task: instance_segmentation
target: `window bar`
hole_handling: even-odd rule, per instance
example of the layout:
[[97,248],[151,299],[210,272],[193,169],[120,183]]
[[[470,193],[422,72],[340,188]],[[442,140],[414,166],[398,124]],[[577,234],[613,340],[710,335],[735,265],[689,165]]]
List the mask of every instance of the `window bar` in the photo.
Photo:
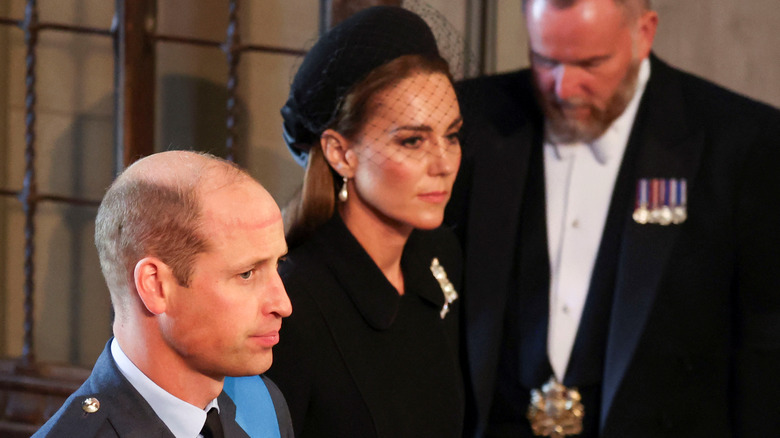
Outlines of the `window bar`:
[[[218,48],[224,48],[225,41],[220,41],[189,37],[163,34],[157,34],[152,36],[154,40],[161,42],[170,43],[188,44],[198,46]],[[262,52],[298,56],[302,56],[306,54],[305,50],[287,48],[274,46],[251,44],[237,44],[236,51],[241,52]]]
[[35,127],[36,115],[35,111],[36,97],[35,89],[36,81],[36,54],[39,26],[38,19],[37,0],[27,0],[24,19],[22,25],[26,47],[25,74],[25,172],[22,190],[18,198],[22,202],[25,218],[24,237],[25,243],[24,266],[24,335],[22,359],[22,366],[29,369],[33,368],[35,360],[33,331],[34,327],[34,302],[33,298],[34,290],[34,249],[35,225],[34,220],[37,204],[37,186],[35,168]]
[[237,145],[237,133],[238,109],[236,103],[236,91],[238,83],[237,67],[240,60],[240,38],[238,24],[238,0],[230,0],[229,5],[229,23],[227,29],[227,37],[226,42],[223,47],[225,53],[228,66],[227,91],[227,99],[226,106],[227,112],[226,123],[227,127],[226,148],[226,159],[230,161],[235,161],[235,148]]
[[[84,34],[89,34],[107,36],[113,36],[112,30],[91,27],[87,26],[71,25],[57,23],[43,22],[39,21],[37,27],[38,31],[47,30],[51,30]],[[23,28],[24,20],[19,20],[0,17],[0,25],[10,25]]]
[[155,64],[155,54],[152,37],[156,23],[156,0],[116,0],[116,65],[115,69],[116,109],[116,135],[115,146],[117,153],[115,168],[117,173],[138,159],[154,152]]
[[5,25],[11,25],[19,27],[22,27],[24,21],[20,20],[12,19],[1,17],[0,18],[0,24]]

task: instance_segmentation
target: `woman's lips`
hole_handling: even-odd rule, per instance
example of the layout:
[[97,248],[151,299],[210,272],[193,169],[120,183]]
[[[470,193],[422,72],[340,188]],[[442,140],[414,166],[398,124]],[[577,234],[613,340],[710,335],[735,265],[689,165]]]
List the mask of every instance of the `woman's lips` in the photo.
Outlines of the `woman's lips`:
[[449,192],[445,191],[435,191],[423,193],[418,195],[419,198],[426,202],[435,203],[442,203],[447,201]]

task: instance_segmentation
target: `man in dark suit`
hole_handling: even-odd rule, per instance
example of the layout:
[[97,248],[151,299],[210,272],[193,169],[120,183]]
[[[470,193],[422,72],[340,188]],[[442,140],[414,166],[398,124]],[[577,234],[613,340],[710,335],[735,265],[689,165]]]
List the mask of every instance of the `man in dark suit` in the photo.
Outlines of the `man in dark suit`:
[[646,0],[526,0],[523,5],[529,35],[531,70],[471,80],[460,85],[464,100],[464,159],[447,215],[461,237],[467,258],[463,301],[467,386],[470,390],[468,436],[546,436],[659,437],[780,436],[780,404],[772,396],[780,392],[780,251],[780,224],[772,212],[780,202],[780,112],[669,66],[650,53],[658,19]]
[[[108,189],[97,214],[95,241],[115,313],[114,338],[109,341],[86,382],[34,436],[122,437],[127,436],[206,437],[247,437],[258,429],[245,430],[232,399],[223,392],[224,376],[245,376],[263,373],[272,365],[272,347],[278,342],[282,318],[291,314],[291,305],[276,269],[277,261],[287,251],[279,209],[268,192],[241,169],[215,157],[191,152],[175,151],[148,156],[126,169]],[[287,405],[277,387],[264,377],[260,387],[266,395],[253,398],[267,402],[251,406],[239,405],[239,413],[252,420],[265,417],[263,436],[293,436]]]

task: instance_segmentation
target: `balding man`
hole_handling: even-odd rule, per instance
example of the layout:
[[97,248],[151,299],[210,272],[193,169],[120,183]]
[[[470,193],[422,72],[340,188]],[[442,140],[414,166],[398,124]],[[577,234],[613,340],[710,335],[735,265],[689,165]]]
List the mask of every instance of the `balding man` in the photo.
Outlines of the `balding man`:
[[[90,378],[34,436],[78,437],[244,437],[249,435],[236,420],[236,405],[222,390],[225,377],[263,374],[272,363],[272,347],[278,342],[282,318],[291,314],[291,305],[276,269],[278,259],[287,252],[280,212],[270,194],[244,171],[216,157],[191,152],[175,151],[156,154],[140,160],[124,171],[108,190],[97,213],[95,241],[115,314],[113,336],[96,363]],[[258,378],[270,401],[267,405],[241,406],[255,416],[271,417],[267,436],[293,436],[289,415],[281,393],[269,380]]]
[[470,404],[469,434],[476,436],[689,437],[780,436],[780,404],[772,397],[780,392],[780,249],[780,227],[773,211],[780,202],[780,112],[669,66],[650,53],[659,18],[646,0],[527,0],[522,3],[530,42],[531,69],[467,82],[462,91],[471,98],[464,106],[465,138],[462,165],[447,216],[460,233],[467,256],[463,302]]

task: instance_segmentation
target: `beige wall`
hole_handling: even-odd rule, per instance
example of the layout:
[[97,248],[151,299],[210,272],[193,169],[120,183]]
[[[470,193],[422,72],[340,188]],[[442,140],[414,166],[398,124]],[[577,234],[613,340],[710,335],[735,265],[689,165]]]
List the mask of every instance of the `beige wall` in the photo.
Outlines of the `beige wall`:
[[[160,116],[156,129],[157,149],[178,148],[191,148],[218,152],[224,149],[227,68],[224,55],[219,49],[191,47],[169,44],[160,44],[157,51],[158,89],[157,112]],[[288,200],[302,179],[302,171],[290,158],[282,140],[280,109],[286,100],[290,82],[300,59],[295,56],[247,52],[242,57],[239,67],[238,104],[241,119],[238,130],[240,148],[238,158],[257,179],[261,181],[280,204]],[[319,5],[318,0],[286,0],[282,1],[241,1],[239,32],[243,43],[302,49],[310,46],[317,37]],[[197,7],[181,7],[183,1],[159,0],[158,32],[166,34],[181,34],[224,41],[227,22],[227,1],[197,3]]]
[[[111,161],[113,110],[113,58],[110,38],[48,32],[41,35],[37,55],[37,73],[36,166],[39,192],[99,199],[112,177]],[[108,335],[110,317],[108,298],[100,275],[92,239],[94,208],[70,207],[59,204],[41,203],[36,217],[35,262],[35,316],[38,323],[35,333],[36,351],[42,359],[86,363],[94,359]],[[7,80],[0,83],[3,120],[0,124],[1,185],[6,188],[20,190],[24,176],[24,93],[25,49],[22,30],[3,26],[0,53]],[[20,203],[10,198],[2,200],[0,237],[4,274],[0,279],[0,298],[3,302],[2,331],[5,354],[17,355],[21,352],[23,328],[23,241],[24,219]],[[41,2],[40,20],[104,27],[110,26],[114,3],[101,0],[63,0]],[[24,1],[13,0],[5,3],[4,17],[23,18]]]
[[655,46],[659,55],[673,64],[705,77],[754,98],[780,107],[780,34],[777,30],[780,19],[780,0],[747,0],[743,1],[723,0],[653,0],[660,17],[660,26]]
[[[776,29],[780,19],[780,1],[776,0],[651,0],[660,17],[660,23],[654,47],[656,53],[663,59],[674,65],[699,75],[754,98],[780,107],[780,33]],[[507,71],[527,65],[527,46],[519,4],[519,0],[497,0],[499,12],[496,21],[499,36],[496,45],[497,59],[494,71]]]

